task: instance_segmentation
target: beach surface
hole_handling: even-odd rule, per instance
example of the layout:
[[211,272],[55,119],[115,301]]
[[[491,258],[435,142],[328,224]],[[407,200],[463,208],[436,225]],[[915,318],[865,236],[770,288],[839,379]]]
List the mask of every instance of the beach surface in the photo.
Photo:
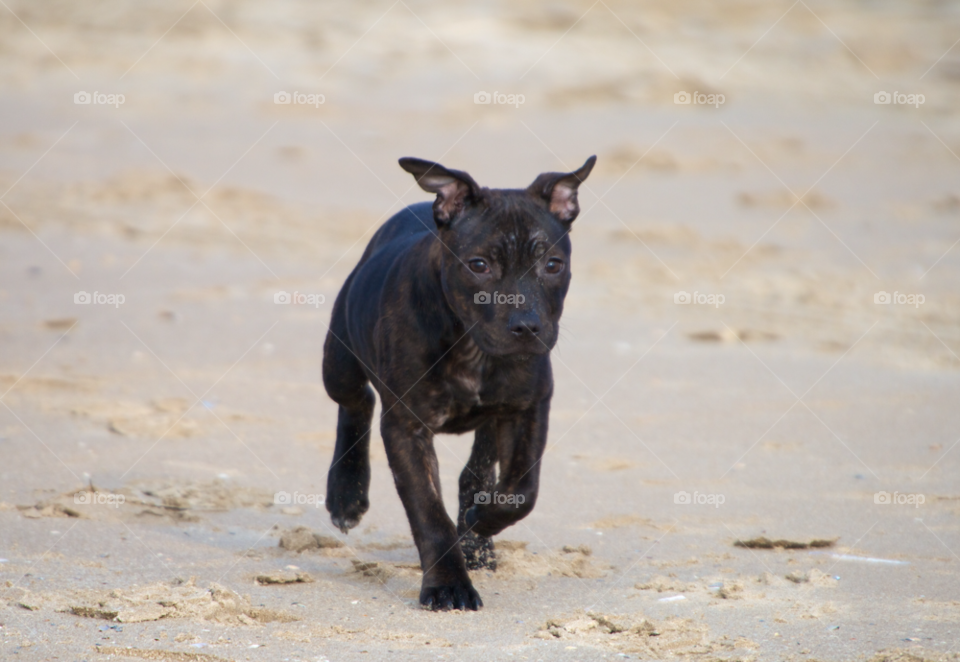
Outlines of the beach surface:
[[[0,658],[6,660],[336,661],[373,660],[785,660],[960,661],[960,134],[960,10],[939,3],[571,2],[486,3],[185,1],[148,3],[5,0],[0,9]],[[430,199],[396,161],[414,155],[467,171],[484,187],[526,187],[540,172],[574,170],[593,153],[599,164],[580,191],[581,214],[573,226],[573,279],[553,360],[556,385],[537,509],[496,538],[499,569],[472,573],[485,607],[479,612],[432,613],[419,609],[420,564],[378,434],[373,435],[371,509],[349,536],[334,528],[323,504],[337,413],[320,380],[322,346],[334,298],[377,226],[408,204]],[[472,435],[436,437],[445,503],[452,514]],[[281,292],[302,303],[277,304]]]

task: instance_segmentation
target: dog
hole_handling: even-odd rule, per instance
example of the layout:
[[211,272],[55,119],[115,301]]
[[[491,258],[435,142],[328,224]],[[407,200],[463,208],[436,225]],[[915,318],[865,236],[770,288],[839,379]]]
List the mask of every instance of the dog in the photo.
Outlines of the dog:
[[[325,390],[339,406],[335,450],[328,476],[326,506],[335,525],[345,533],[357,525],[369,507],[369,438],[377,390],[381,403],[380,428],[390,467],[418,549],[423,575],[419,604],[431,610],[478,610],[483,604],[468,575],[468,569],[496,568],[492,537],[531,513],[537,498],[541,457],[545,448],[553,380],[549,353],[558,340],[560,318],[571,278],[571,225],[579,214],[578,189],[596,163],[593,155],[576,172],[540,174],[526,190],[481,188],[468,173],[416,158],[400,158],[399,165],[437,199],[404,208],[378,229],[336,298],[324,347],[322,372]],[[433,438],[436,433],[462,433],[476,431],[470,457],[459,479],[459,514],[455,525],[444,508]]]

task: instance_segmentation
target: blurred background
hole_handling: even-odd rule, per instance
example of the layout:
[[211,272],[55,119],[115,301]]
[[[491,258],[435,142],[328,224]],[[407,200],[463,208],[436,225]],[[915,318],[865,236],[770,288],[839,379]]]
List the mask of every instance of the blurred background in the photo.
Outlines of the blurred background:
[[[956,338],[956,299],[947,287],[957,263],[948,249],[956,240],[956,107],[960,52],[954,48],[956,10],[951,3],[846,2],[817,5],[799,3],[478,3],[460,8],[438,4],[204,2],[190,3],[9,3],[3,12],[3,186],[2,228],[13,235],[76,232],[141,248],[187,246],[260,258],[264,277],[280,276],[294,254],[319,260],[331,295],[378,222],[424,195],[396,165],[398,156],[416,155],[468,170],[485,186],[524,186],[542,171],[574,167],[596,152],[600,165],[583,196],[585,213],[578,223],[578,247],[599,250],[577,263],[578,296],[632,310],[666,307],[666,316],[678,314],[664,291],[723,290],[728,320],[823,348],[859,337],[864,323],[879,314],[870,295],[880,290],[927,292],[923,311],[884,310],[881,323],[864,344],[894,360],[916,348],[906,361],[949,365],[958,361],[917,319],[943,337]],[[122,104],[76,104],[79,93],[122,96]],[[722,97],[722,103],[674,103],[681,92]],[[874,103],[881,92],[922,98],[924,103]],[[162,261],[150,251],[130,276]],[[501,103],[477,104],[475,94],[498,94]],[[301,95],[289,105],[274,103],[282,92]],[[73,276],[53,261],[50,277]]]
[[[427,198],[396,160],[411,155],[467,171],[484,187],[524,187],[543,171],[573,170],[595,153],[599,164],[579,194],[582,211],[573,228],[574,276],[554,365],[558,386],[538,511],[509,534],[532,550],[506,579],[487,578],[485,621],[445,635],[457,655],[482,658],[493,628],[521,655],[547,644],[533,636],[548,618],[615,600],[604,609],[707,623],[678,636],[677,655],[724,651],[718,637],[745,635],[754,655],[812,654],[842,660],[895,646],[955,647],[958,528],[956,487],[960,350],[960,122],[960,5],[948,2],[681,1],[441,2],[62,1],[2,0],[0,7],[0,508],[0,571],[8,575],[6,651],[35,658],[86,650],[84,635],[37,635],[35,611],[67,628],[78,618],[57,612],[77,591],[194,576],[243,585],[256,564],[275,567],[276,528],[301,524],[334,536],[323,508],[280,513],[271,496],[277,489],[323,495],[337,412],[319,383],[320,358],[331,303],[376,227],[404,206]],[[709,582],[787,573],[796,560],[732,548],[734,538],[760,536],[840,539],[837,554],[912,563],[909,582],[894,566],[849,564],[852,593],[790,595],[796,583],[771,588],[791,646],[759,615],[772,607],[752,593],[735,611],[710,610]],[[351,554],[295,561],[325,581],[323,594],[351,605],[358,580],[349,561],[415,564],[416,554],[377,438],[371,513],[349,539]],[[601,655],[648,650],[574,627],[550,635],[551,659],[577,659],[567,638]],[[673,564],[685,567],[689,608],[661,605],[637,586]],[[537,563],[567,544],[591,544],[599,571],[568,575]],[[471,439],[440,437],[438,447],[449,510]],[[86,485],[129,497],[123,509],[75,509],[71,494]],[[672,498],[680,490],[725,494],[723,509],[681,509]],[[258,635],[297,659],[327,651],[261,627]],[[876,507],[876,492],[925,493],[925,511]],[[441,626],[409,610],[371,614],[410,633]],[[408,603],[419,579],[407,569],[383,584]],[[340,656],[361,654],[314,611]],[[195,623],[185,622],[178,649],[206,641]],[[277,305],[277,292],[312,294],[311,305]],[[318,587],[306,586],[297,600],[325,611]],[[109,636],[153,639],[155,622]],[[369,633],[359,635],[372,652],[396,645]],[[551,599],[525,605],[527,581]],[[64,588],[55,590],[34,576],[39,565]],[[809,555],[810,567],[845,561]],[[271,605],[274,589],[255,589]],[[882,631],[894,608],[898,625]]]

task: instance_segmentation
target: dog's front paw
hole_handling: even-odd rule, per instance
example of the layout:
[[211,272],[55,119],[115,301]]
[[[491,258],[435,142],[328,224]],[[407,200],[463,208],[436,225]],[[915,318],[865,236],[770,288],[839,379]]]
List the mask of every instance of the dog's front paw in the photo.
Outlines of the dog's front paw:
[[419,600],[422,607],[435,611],[445,611],[453,609],[475,611],[483,606],[482,600],[477,592],[469,582],[464,584],[437,586],[430,587],[424,586],[421,591]]
[[466,567],[470,570],[489,569],[487,570],[495,571],[497,567],[497,558],[494,545],[492,539],[480,536],[471,531],[464,534],[461,538],[460,544],[466,561]]

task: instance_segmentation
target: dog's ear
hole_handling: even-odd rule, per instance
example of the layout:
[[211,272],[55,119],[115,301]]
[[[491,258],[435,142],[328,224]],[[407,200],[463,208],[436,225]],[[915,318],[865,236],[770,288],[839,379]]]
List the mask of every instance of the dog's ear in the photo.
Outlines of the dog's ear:
[[451,222],[469,200],[478,197],[481,189],[467,172],[448,169],[437,163],[415,158],[406,157],[399,160],[400,166],[409,173],[413,174],[421,188],[426,191],[438,195],[433,206],[435,220],[438,226],[445,226]]
[[578,170],[568,173],[543,173],[527,188],[528,192],[547,201],[550,212],[561,222],[570,223],[576,218],[580,210],[578,202],[578,187],[589,175],[596,161],[596,156],[591,156]]

